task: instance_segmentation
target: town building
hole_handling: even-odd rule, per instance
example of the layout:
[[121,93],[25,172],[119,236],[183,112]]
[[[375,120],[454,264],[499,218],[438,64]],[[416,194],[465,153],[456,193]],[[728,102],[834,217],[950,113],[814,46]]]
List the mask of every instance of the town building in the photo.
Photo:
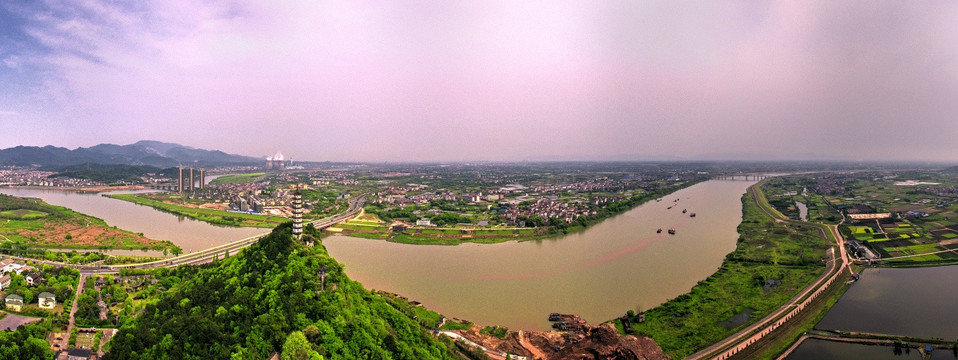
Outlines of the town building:
[[5,300],[6,310],[18,312],[22,311],[22,307],[24,302],[22,297],[15,294],[11,294],[6,296]]
[[49,309],[53,309],[56,305],[56,301],[55,296],[51,293],[47,292],[43,292],[38,295],[38,302],[40,308]]
[[32,272],[24,276],[25,281],[27,285],[31,286],[35,286],[40,284],[42,280],[42,274],[38,272]]
[[60,360],[89,360],[96,359],[97,355],[90,350],[86,349],[75,348],[61,351],[56,355],[55,359]]

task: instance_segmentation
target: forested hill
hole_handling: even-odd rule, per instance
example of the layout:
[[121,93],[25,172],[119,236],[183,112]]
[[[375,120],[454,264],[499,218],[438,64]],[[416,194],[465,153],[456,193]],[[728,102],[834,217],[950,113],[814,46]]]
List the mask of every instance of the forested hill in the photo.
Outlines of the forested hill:
[[[177,289],[155,304],[148,306],[133,324],[125,325],[111,343],[111,350],[103,359],[264,359],[285,348],[284,359],[435,359],[457,358],[444,343],[437,341],[414,321],[393,308],[382,299],[348,278],[342,271],[342,265],[332,259],[321,245],[311,248],[300,245],[290,237],[290,225],[286,224],[277,228],[269,235],[239,254],[199,268]],[[327,271],[324,291],[319,273],[324,266]],[[318,236],[316,230],[309,226],[304,236]]]

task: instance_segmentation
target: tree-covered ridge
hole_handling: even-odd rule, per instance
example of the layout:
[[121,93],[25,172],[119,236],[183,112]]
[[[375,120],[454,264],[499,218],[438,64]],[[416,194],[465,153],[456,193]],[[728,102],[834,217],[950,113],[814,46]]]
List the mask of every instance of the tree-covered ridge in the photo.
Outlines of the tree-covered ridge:
[[58,173],[48,176],[51,178],[60,177],[64,177],[76,179],[85,179],[107,183],[127,182],[136,183],[140,182],[142,177],[152,173],[159,173],[168,177],[177,176],[178,174],[176,168],[161,169],[153,166],[142,165],[107,164],[89,163],[77,165],[67,166],[58,169]]
[[[110,353],[104,359],[263,359],[282,350],[290,334],[301,330],[309,344],[309,349],[298,348],[293,358],[376,359],[443,359],[456,357],[446,346],[433,338],[414,321],[393,308],[379,296],[366,290],[343,273],[341,264],[332,259],[321,245],[311,248],[300,245],[290,236],[289,224],[279,227],[255,244],[239,254],[196,269],[195,274],[179,288],[154,305],[149,305],[133,324],[124,326],[112,341]],[[306,236],[317,236],[318,232],[309,225]],[[325,270],[325,282],[319,274]]]

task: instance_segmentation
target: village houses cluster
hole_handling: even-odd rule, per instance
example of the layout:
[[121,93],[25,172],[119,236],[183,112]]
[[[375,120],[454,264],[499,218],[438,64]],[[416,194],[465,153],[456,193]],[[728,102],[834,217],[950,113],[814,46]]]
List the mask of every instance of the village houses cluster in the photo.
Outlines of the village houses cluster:
[[[0,262],[0,291],[9,290],[12,279],[12,274],[22,275],[26,284],[30,286],[38,285],[42,279],[42,274],[36,268],[24,264],[18,263],[11,259],[5,259]],[[20,312],[24,305],[24,297],[14,294],[5,294],[4,299],[4,304],[7,310]],[[54,295],[48,292],[42,292],[37,297],[39,307],[45,309],[53,309],[56,305],[56,300]]]

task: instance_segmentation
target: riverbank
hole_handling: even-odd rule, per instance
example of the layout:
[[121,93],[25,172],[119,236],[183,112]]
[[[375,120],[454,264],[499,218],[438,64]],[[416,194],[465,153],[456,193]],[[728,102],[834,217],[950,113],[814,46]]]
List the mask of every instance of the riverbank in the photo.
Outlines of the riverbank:
[[705,180],[690,180],[674,186],[667,187],[655,192],[634,195],[630,198],[602,208],[594,215],[582,216],[572,222],[534,228],[474,227],[476,226],[447,228],[435,227],[415,227],[404,224],[402,230],[396,232],[395,227],[385,226],[381,223],[347,223],[328,230],[335,233],[367,239],[384,240],[397,243],[417,245],[457,245],[465,243],[492,244],[513,241],[524,241],[550,239],[581,232],[605,220],[627,212],[652,200],[661,198],[675,192],[703,182]]
[[[735,250],[730,253],[717,271],[694,287],[689,292],[646,312],[643,322],[631,322],[635,333],[650,336],[673,358],[681,358],[731,335],[775,311],[814,281],[825,269],[823,262],[829,245],[821,235],[818,228],[790,226],[778,222],[759,207],[763,196],[759,183],[742,197],[743,219],[738,228],[740,236]],[[751,310],[746,321],[726,326],[722,323],[746,311]],[[622,330],[622,322],[618,319],[617,326]]]
[[175,246],[170,241],[161,241],[147,238],[141,233],[135,233],[110,226],[102,219],[77,212],[65,207],[52,205],[38,199],[18,197],[0,194],[0,248],[7,251],[29,252],[33,249],[60,248],[73,249],[122,249],[129,250],[150,249],[155,250],[171,249]]
[[829,286],[822,294],[807,305],[803,311],[797,313],[794,317],[777,328],[772,332],[768,334],[735,355],[742,358],[759,359],[780,359],[787,355],[796,343],[817,325],[825,315],[845,293],[851,285],[847,282],[838,281]]
[[147,190],[151,188],[144,185],[105,186],[96,186],[74,187],[61,187],[39,186],[23,186],[7,185],[3,188],[5,188],[39,190],[47,190],[64,191],[93,193],[117,191],[128,191]]
[[199,208],[173,204],[133,194],[107,194],[106,197],[131,202],[136,204],[150,207],[157,210],[205,222],[210,224],[234,227],[243,227],[272,228],[289,220],[285,217],[277,216],[258,215],[232,212],[228,212],[220,210]]
[[[733,251],[739,234],[736,229],[742,220],[742,196],[751,182],[737,181],[708,181],[670,194],[660,202],[652,201],[581,231],[546,239],[530,241],[511,240],[494,245],[467,243],[456,246],[433,246],[368,240],[347,235],[325,237],[324,244],[335,257],[347,265],[349,275],[371,287],[410,296],[443,313],[484,323],[526,330],[547,330],[551,327],[542,314],[553,312],[575,313],[595,324],[621,316],[628,309],[653,307],[688,291],[697,283],[715,272],[727,254]],[[658,228],[675,228],[678,234],[658,233]],[[698,214],[695,218],[681,212],[684,207]],[[680,198],[682,206],[675,207],[675,200]]]
[[646,337],[617,334],[613,326],[608,323],[596,326],[585,324],[578,324],[566,332],[513,330],[497,326],[483,326],[464,320],[448,318],[400,295],[381,291],[372,291],[408,317],[418,321],[420,325],[438,335],[444,335],[454,339],[463,339],[471,347],[477,347],[487,355],[494,358],[533,359],[602,358],[631,359],[669,359],[652,339]]

